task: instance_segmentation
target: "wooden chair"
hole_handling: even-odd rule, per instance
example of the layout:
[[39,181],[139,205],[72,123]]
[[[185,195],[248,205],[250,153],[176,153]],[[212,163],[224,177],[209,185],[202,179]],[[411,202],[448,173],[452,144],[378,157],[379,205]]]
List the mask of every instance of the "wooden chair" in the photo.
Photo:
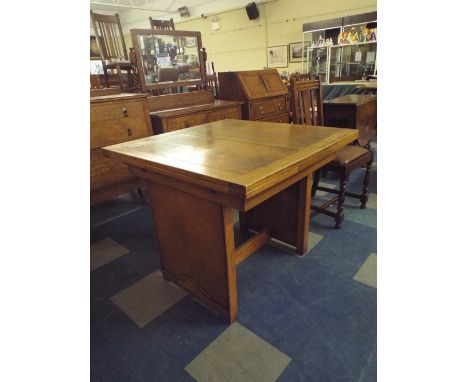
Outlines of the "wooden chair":
[[313,78],[311,72],[305,73],[300,73],[296,72],[291,74],[289,80],[291,81],[292,78],[296,78],[299,81],[308,80],[312,80]]
[[[343,207],[346,195],[348,196],[360,199],[360,208],[365,209],[368,198],[369,173],[373,162],[373,155],[371,151],[363,147],[355,145],[349,145],[338,151],[334,160],[315,173],[312,189],[312,197],[314,197],[317,190],[338,194],[337,196],[325,203],[319,207],[314,205],[310,206],[313,211],[331,216],[335,219],[335,228],[340,228],[342,224],[344,217]],[[293,77],[291,80],[291,89],[290,96],[293,124],[323,125],[323,110],[322,91],[320,79],[300,81]],[[366,167],[363,185],[362,194],[357,194],[346,191],[348,179],[351,172],[362,167]],[[337,190],[325,187],[319,185],[321,170],[332,171],[338,173],[340,181],[340,188]],[[333,212],[326,209],[337,202],[337,211]]]
[[98,14],[91,11],[91,18],[94,31],[100,51],[101,59],[103,65],[106,87],[109,87],[109,70],[115,70],[119,79],[121,90],[127,90],[123,76],[121,71],[127,71],[128,81],[128,88],[136,88],[134,70],[133,64],[129,61],[119,17],[119,14],[109,15]]
[[217,75],[214,68],[214,63],[210,61],[209,65],[211,69],[211,73],[207,72],[206,77],[206,89],[208,90],[212,90],[214,95],[215,99],[218,99],[219,95],[219,87],[218,82]]
[[169,20],[160,20],[152,19],[152,17],[149,17],[151,29],[162,30],[175,30],[175,28],[174,23],[172,18]]

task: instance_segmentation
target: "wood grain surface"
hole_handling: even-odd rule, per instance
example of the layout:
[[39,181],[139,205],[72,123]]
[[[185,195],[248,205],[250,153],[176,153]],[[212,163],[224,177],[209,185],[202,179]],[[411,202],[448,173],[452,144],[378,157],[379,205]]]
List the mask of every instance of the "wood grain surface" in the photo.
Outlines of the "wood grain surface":
[[235,120],[222,120],[181,130],[106,147],[104,151],[105,155],[121,159],[129,165],[205,187],[221,192],[249,198],[294,175],[301,172],[356,139],[358,134],[356,130],[314,126],[305,126],[277,123]]

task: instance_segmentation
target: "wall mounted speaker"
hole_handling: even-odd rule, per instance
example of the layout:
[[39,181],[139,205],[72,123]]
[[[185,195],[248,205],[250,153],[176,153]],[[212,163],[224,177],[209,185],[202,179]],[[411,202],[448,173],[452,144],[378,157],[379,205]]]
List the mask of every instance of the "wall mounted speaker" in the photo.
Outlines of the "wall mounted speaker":
[[179,13],[181,17],[190,17],[190,13],[187,7],[185,6],[178,8]]
[[255,2],[253,2],[246,5],[246,11],[249,18],[249,20],[254,20],[258,18],[259,16],[259,12]]

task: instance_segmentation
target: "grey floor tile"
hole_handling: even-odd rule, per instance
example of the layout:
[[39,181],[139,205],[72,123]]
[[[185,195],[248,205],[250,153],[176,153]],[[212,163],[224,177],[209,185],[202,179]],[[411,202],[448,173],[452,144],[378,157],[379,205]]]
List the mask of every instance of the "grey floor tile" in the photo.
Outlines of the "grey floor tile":
[[[296,248],[280,241],[274,240],[276,239],[272,239],[267,243],[289,254],[293,255],[297,255]],[[306,254],[314,247],[323,239],[323,236],[309,231],[308,238],[308,246]]]
[[238,323],[235,322],[219,336],[184,368],[197,382],[216,382],[220,381],[227,382],[271,382],[276,381],[292,359]]
[[152,273],[125,289],[113,296],[111,300],[128,316],[141,328],[146,325],[175,304],[185,296],[187,293],[175,285],[163,279],[162,272],[158,271]]
[[129,253],[129,250],[109,237],[107,237],[91,245],[90,253],[91,257],[90,261],[91,271],[92,271],[120,257]]
[[369,255],[369,256],[353,278],[353,279],[357,281],[365,284],[372,287],[377,288],[377,254],[373,253]]
[[367,202],[366,207],[369,208],[377,209],[377,194],[373,193],[369,193],[368,197],[368,201]]

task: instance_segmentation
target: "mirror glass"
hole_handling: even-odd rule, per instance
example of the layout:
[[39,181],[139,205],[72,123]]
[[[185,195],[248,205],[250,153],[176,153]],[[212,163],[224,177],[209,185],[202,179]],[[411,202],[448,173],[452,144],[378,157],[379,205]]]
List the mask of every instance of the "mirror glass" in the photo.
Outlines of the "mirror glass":
[[158,34],[156,35],[139,35],[138,39],[144,75],[145,84],[148,85],[170,81],[201,80],[201,68],[199,60],[199,50],[197,36],[170,35]]

